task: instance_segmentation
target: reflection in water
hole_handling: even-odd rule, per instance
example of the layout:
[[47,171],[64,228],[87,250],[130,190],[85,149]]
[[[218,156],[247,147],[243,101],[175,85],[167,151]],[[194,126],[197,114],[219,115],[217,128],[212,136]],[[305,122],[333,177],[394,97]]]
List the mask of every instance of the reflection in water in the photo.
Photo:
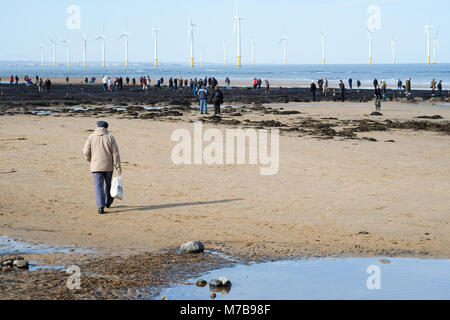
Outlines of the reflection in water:
[[357,299],[439,299],[450,299],[450,260],[415,259],[403,258],[343,258],[341,259],[315,259],[292,261],[281,261],[268,263],[245,265],[239,264],[232,268],[221,269],[202,275],[203,279],[209,281],[225,276],[232,281],[233,288],[215,288],[211,290],[204,287],[178,285],[161,291],[160,295],[172,300],[180,299],[197,300],[205,300],[210,299],[210,291],[217,293],[217,299],[228,300],[269,300],[276,299],[285,300],[336,299],[340,300]]

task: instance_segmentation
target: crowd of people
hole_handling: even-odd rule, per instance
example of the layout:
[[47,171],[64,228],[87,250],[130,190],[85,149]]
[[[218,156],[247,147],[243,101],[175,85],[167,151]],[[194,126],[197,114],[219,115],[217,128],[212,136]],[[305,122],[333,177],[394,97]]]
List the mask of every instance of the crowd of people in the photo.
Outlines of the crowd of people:
[[[383,79],[380,83],[378,79],[374,79],[373,83],[374,89],[375,103],[377,111],[381,109],[381,101],[386,100],[387,96],[387,82]],[[329,84],[327,78],[324,79],[320,78],[317,82],[317,86],[314,80],[311,82],[310,89],[312,97],[312,101],[316,101],[316,93],[319,89],[326,97],[329,93]],[[408,78],[403,85],[403,81],[399,79],[397,85],[397,90],[404,93],[407,97],[411,96],[412,84],[412,79]],[[434,78],[431,83],[432,96],[436,96],[436,90],[438,98],[442,96],[443,85],[443,81],[441,79],[438,83]],[[342,79],[339,82],[339,100],[343,102],[345,101],[346,87]],[[348,81],[348,86],[350,90],[353,90],[353,80],[351,77]],[[361,88],[362,83],[359,79],[356,82],[358,93]]]
[[[223,103],[223,94],[220,90],[218,80],[214,77],[196,78],[171,77],[166,81],[162,76],[154,84],[155,90],[161,90],[165,87],[172,91],[183,90],[190,90],[194,96],[198,97],[200,101],[200,109],[201,113],[208,113],[207,104],[208,99],[213,102],[215,107],[214,109],[216,114],[220,114],[220,104]],[[121,75],[113,80],[110,76],[104,75],[101,81],[104,92],[123,91],[125,84],[129,87],[135,87],[139,86],[147,94],[152,86],[152,81],[150,76],[141,76],[139,79],[127,77],[124,79]],[[386,100],[387,94],[387,82],[383,80],[374,79],[373,84],[376,109],[381,109],[381,100]],[[317,101],[317,90],[327,97],[330,93],[329,82],[327,78],[321,78],[317,81],[311,81],[310,89],[312,97],[312,101]],[[53,84],[49,78],[44,79],[36,75],[34,82],[30,76],[26,75],[23,80],[27,87],[36,85],[39,92],[43,92],[45,87],[48,92]],[[404,83],[399,79],[397,83],[397,91],[404,93],[407,97],[411,96],[412,84],[412,79],[408,78]],[[255,90],[264,88],[266,94],[270,93],[270,84],[267,79],[263,80],[255,77],[252,81],[252,86]],[[433,79],[430,86],[433,96],[441,97],[443,90],[443,80],[437,81]],[[345,102],[347,88],[343,80],[340,80],[338,86],[339,100]],[[9,81],[10,85],[18,85],[20,80],[18,76],[11,75]],[[89,78],[87,76],[84,80],[85,85],[95,85],[97,79],[94,77]],[[229,77],[224,80],[226,90],[231,90],[231,81]],[[350,77],[347,82],[350,92],[353,90],[354,80]],[[356,90],[360,91],[362,84],[359,78],[356,82]],[[66,83],[70,86],[70,79],[66,76]]]

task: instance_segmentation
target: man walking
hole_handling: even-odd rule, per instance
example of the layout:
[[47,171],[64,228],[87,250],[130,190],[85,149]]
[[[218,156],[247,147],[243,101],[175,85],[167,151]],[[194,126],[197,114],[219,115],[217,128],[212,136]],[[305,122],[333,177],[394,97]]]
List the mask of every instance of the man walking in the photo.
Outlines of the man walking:
[[114,200],[110,194],[112,177],[114,168],[120,176],[122,173],[119,149],[114,137],[108,133],[108,123],[100,120],[97,124],[97,129],[88,137],[83,150],[86,160],[91,163],[90,167],[93,178],[96,191],[96,200],[99,214],[105,214],[104,208],[110,208]]
[[208,114],[207,103],[207,98],[208,92],[205,86],[200,86],[202,87],[198,90],[198,94],[200,102],[200,110],[201,114]]

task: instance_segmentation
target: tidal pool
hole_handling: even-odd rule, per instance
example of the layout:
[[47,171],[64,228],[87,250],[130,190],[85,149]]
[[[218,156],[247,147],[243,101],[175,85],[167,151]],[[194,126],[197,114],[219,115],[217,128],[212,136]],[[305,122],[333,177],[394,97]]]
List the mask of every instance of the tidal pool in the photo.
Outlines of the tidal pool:
[[17,241],[9,237],[5,236],[0,236],[0,255],[6,256],[4,255],[29,254],[46,254],[58,252],[67,253],[93,253],[94,251],[87,248],[76,247],[72,246],[56,246],[38,245]]
[[[188,281],[192,283],[199,279],[210,280],[225,277],[232,281],[232,287],[229,293],[217,293],[217,300],[314,300],[387,299],[413,300],[420,299],[450,299],[450,260],[419,259],[403,258],[326,258],[275,262],[237,266],[213,271]],[[163,296],[172,300],[201,300],[210,299],[211,292],[209,286],[202,288],[191,285],[178,285],[164,289],[160,292],[159,299]]]

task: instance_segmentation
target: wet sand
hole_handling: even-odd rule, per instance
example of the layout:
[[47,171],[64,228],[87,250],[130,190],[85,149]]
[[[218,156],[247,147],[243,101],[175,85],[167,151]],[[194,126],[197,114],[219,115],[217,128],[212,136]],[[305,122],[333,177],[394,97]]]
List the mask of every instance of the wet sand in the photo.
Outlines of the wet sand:
[[[91,105],[95,109],[85,112],[68,112],[73,106],[52,106],[53,110],[67,108],[66,112],[44,116],[24,114],[20,107],[13,114],[0,116],[0,188],[2,195],[0,202],[0,234],[41,243],[89,247],[96,251],[96,255],[48,257],[50,263],[78,263],[102,274],[119,276],[140,265],[144,258],[157,255],[153,263],[145,260],[153,268],[174,261],[173,252],[180,244],[196,239],[203,241],[208,249],[226,253],[250,261],[286,258],[337,256],[380,256],[450,258],[449,173],[449,107],[435,103],[407,103],[395,102],[383,104],[382,117],[370,116],[374,108],[372,103],[347,103],[324,102],[261,105],[248,103],[244,109],[227,108],[221,118],[200,116],[197,111],[178,106],[174,109],[148,111],[135,106],[118,112],[109,106]],[[259,175],[259,166],[242,165],[198,166],[177,166],[172,164],[170,156],[175,143],[169,140],[173,131],[182,127],[193,131],[192,121],[204,121],[204,128],[226,129],[235,127],[280,128],[280,173],[267,178]],[[81,148],[99,118],[107,121],[119,144],[124,170],[125,199],[115,203],[105,216],[97,215],[89,164],[84,161]],[[91,282],[77,298],[105,296],[91,290],[102,282]],[[107,288],[136,287],[136,283],[125,278]],[[64,277],[45,271],[55,278],[52,283],[62,285]],[[48,294],[42,298],[74,298],[74,296]],[[440,115],[442,119],[418,119],[418,117]],[[156,286],[157,280],[147,278],[143,283]],[[137,272],[139,280],[145,278],[142,270]],[[118,267],[115,271],[108,270],[108,264]],[[167,256],[158,256],[162,250],[167,250]],[[197,261],[200,266],[208,264],[204,261]]]

